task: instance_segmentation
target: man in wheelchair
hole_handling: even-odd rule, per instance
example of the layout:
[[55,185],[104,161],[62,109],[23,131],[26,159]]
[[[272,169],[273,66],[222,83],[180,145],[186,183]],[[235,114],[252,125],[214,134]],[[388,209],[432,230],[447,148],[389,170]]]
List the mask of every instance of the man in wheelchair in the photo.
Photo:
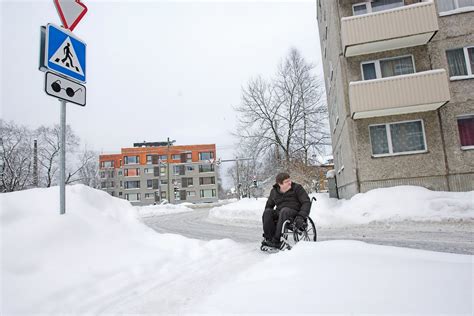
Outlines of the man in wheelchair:
[[309,215],[311,207],[311,202],[307,193],[301,185],[296,183],[292,182],[288,173],[283,172],[276,175],[276,183],[274,184],[264,210],[262,218],[263,223],[264,239],[262,242],[262,246],[280,249],[281,245],[281,235],[283,223],[289,219],[294,219],[296,228],[301,228],[305,224],[305,220]]

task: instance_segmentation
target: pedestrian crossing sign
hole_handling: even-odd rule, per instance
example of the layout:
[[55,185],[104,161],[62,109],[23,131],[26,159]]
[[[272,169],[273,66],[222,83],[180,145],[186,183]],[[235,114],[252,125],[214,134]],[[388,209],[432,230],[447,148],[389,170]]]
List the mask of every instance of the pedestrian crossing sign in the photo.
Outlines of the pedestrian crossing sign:
[[53,24],[48,24],[46,28],[45,49],[45,64],[47,68],[57,73],[62,74],[74,80],[82,82],[86,82],[86,44],[69,31]]

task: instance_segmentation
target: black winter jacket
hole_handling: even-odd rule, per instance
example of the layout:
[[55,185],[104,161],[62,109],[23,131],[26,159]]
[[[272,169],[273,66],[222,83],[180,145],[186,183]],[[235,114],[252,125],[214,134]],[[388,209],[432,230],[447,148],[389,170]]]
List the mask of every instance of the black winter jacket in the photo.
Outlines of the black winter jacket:
[[306,217],[310,214],[311,202],[307,193],[303,187],[299,184],[292,182],[291,188],[287,192],[283,193],[280,192],[279,184],[274,185],[266,204],[265,209],[269,208],[272,209],[276,206],[277,211],[279,211],[284,207],[288,207],[295,210],[299,211],[300,215]]

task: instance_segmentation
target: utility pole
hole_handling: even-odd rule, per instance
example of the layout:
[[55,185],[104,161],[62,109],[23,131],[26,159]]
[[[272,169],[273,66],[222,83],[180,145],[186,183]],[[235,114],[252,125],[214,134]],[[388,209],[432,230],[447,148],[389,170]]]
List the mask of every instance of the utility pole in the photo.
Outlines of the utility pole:
[[239,161],[252,160],[254,160],[254,158],[242,158],[236,157],[235,159],[221,160],[219,158],[219,164],[223,162],[236,162],[237,172],[237,187],[238,199],[240,199],[240,178],[239,165]]
[[237,192],[238,198],[240,201],[241,195],[240,190],[241,186],[239,174],[239,159],[237,156],[235,160],[236,161],[236,165],[237,169],[236,167],[237,177]]
[[170,152],[170,145],[171,145],[176,141],[174,140],[170,141],[170,139],[168,136],[167,141],[167,192],[168,202],[171,203],[170,183],[170,159],[171,161]]
[[39,182],[38,179],[38,160],[37,145],[37,141],[35,138],[34,143],[34,148],[33,167],[33,185],[34,187],[38,187]]

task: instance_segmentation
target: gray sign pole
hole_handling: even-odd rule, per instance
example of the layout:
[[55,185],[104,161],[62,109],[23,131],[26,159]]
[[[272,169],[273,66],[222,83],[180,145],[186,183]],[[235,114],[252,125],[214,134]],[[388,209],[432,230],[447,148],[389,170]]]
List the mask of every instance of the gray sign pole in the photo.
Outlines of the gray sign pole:
[[65,214],[65,172],[66,138],[66,101],[60,100],[61,107],[60,112],[60,134],[61,132],[60,141],[60,214]]

